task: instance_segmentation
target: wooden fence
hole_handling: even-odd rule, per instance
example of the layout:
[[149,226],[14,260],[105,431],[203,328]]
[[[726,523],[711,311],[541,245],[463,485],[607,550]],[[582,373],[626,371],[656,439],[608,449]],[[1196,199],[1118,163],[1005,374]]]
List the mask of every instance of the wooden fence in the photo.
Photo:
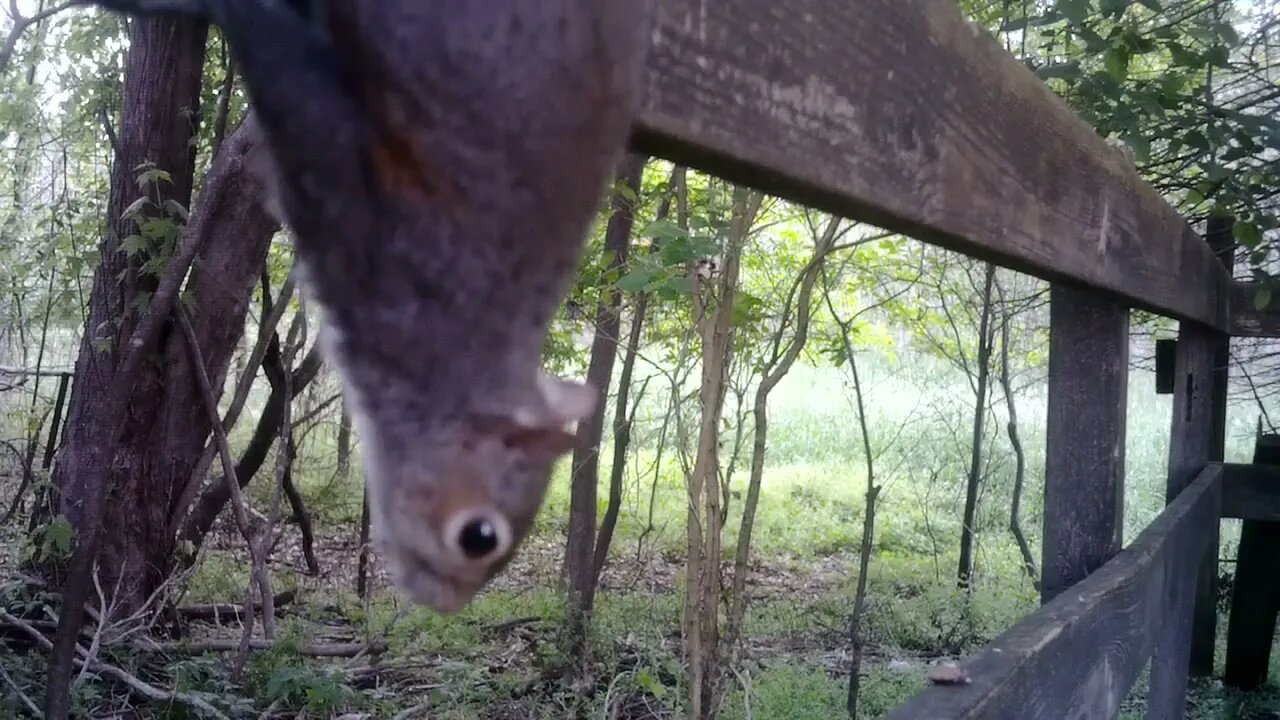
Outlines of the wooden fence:
[[[1267,491],[1265,475],[1245,466],[1221,466],[1225,420],[1227,348],[1231,335],[1280,336],[1280,306],[1254,310],[1250,285],[1233,281],[1230,224],[1212,221],[1203,238],[1139,176],[1131,165],[986,32],[964,19],[952,0],[658,0],[643,108],[633,136],[632,149],[682,163],[826,211],[870,223],[1049,280],[1052,284],[1043,561],[1044,605],[962,664],[971,684],[930,688],[895,711],[891,718],[1110,718],[1150,661],[1148,718],[1182,718],[1188,676],[1213,673],[1218,522],[1220,516],[1280,518],[1280,496]],[[1173,403],[1166,510],[1127,548],[1121,548],[1130,308],[1149,310],[1181,321],[1171,376]]]

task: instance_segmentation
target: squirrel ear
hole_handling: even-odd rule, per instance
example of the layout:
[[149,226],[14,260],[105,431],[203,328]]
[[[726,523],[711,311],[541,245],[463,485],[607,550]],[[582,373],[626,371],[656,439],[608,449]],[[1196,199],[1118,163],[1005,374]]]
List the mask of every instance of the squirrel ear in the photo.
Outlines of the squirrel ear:
[[540,371],[538,378],[539,389],[549,416],[546,420],[547,425],[562,425],[583,420],[594,412],[598,403],[597,390],[588,384],[555,377]]
[[540,371],[537,379],[540,402],[538,408],[520,407],[509,413],[495,414],[480,413],[471,417],[472,432],[499,438],[508,447],[535,457],[554,458],[572,450],[577,434],[565,426],[585,418],[596,409],[597,393],[593,387],[584,383],[558,378]]

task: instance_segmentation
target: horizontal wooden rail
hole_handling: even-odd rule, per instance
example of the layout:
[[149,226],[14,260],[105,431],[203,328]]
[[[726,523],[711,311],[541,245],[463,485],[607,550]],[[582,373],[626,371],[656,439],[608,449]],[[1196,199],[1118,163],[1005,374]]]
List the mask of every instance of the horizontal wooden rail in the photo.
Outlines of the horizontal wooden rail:
[[[931,687],[886,716],[891,720],[941,720],[1014,717],[1024,720],[1100,719],[1113,717],[1154,649],[1161,633],[1170,632],[1180,622],[1190,623],[1190,605],[1175,600],[1194,580],[1195,571],[1219,513],[1222,467],[1210,465],[1123,551],[1092,574],[1053,599],[960,665],[970,684]],[[1176,617],[1179,607],[1188,617]]]
[[1227,463],[1222,463],[1223,481],[1221,517],[1255,520],[1280,521],[1280,466]]
[[656,22],[642,108],[631,145],[638,151],[680,162],[817,208],[864,221],[1054,281],[1066,281],[1107,291],[1135,306],[1225,331],[1228,275],[1202,239],[1130,166],[1036,77],[983,30],[965,20],[952,0],[718,0],[714,2],[656,0]]

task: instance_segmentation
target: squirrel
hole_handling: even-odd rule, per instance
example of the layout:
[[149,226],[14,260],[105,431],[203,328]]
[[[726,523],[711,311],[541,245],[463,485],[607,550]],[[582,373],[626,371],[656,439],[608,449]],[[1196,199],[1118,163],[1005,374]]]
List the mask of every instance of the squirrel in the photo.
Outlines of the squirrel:
[[597,205],[624,150],[638,103],[651,19],[647,0],[377,0],[91,0],[110,10],[141,15],[181,13],[219,25],[239,67],[267,150],[264,182],[293,238],[304,285],[321,310],[323,355],[338,369],[359,438],[375,540],[396,585],[414,601],[444,613],[460,611],[509,562],[541,507],[554,463],[573,447],[571,427],[602,403],[597,388],[544,373],[540,358],[553,314],[569,288]]

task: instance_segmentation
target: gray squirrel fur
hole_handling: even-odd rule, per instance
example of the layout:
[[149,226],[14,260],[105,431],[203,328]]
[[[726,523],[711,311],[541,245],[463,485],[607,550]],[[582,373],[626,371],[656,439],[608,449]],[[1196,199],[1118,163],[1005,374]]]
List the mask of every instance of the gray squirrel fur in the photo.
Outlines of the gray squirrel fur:
[[324,354],[340,371],[361,446],[375,539],[397,585],[414,600],[445,613],[459,610],[508,563],[541,505],[553,463],[573,446],[572,426],[600,403],[596,389],[543,374],[540,355],[554,312],[569,288],[593,214],[625,146],[638,98],[650,17],[646,0],[292,0],[97,0],[100,5],[126,13],[194,13],[220,25],[236,59],[269,150],[265,180],[294,239],[309,293],[322,309]]

